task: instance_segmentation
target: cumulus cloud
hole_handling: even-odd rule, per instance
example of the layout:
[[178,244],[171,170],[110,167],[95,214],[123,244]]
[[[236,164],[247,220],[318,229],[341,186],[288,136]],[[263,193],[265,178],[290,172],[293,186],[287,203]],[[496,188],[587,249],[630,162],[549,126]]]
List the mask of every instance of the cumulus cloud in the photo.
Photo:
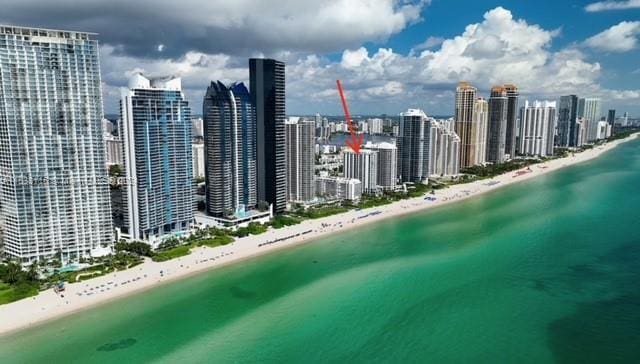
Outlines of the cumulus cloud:
[[[514,17],[510,11],[500,7],[486,12],[481,22],[468,25],[460,35],[443,41],[439,47],[418,53],[400,54],[387,47],[371,52],[362,46],[345,50],[339,60],[332,60],[319,54],[284,51],[274,57],[286,61],[287,107],[289,113],[312,113],[318,111],[340,112],[335,80],[343,80],[353,113],[397,112],[408,107],[421,107],[430,112],[448,114],[453,108],[453,91],[460,80],[470,81],[484,94],[493,84],[516,83],[526,97],[555,98],[563,94],[575,93],[602,97],[609,100],[638,100],[638,90],[608,90],[598,85],[602,70],[600,63],[590,61],[580,48],[574,47],[553,51],[550,46],[559,31],[545,29]],[[227,82],[248,80],[248,67],[246,57],[218,53],[212,54],[192,50],[175,59],[148,59],[124,54],[112,45],[102,45],[103,78],[108,86],[107,93],[115,87],[125,86],[127,76],[139,70],[152,75],[173,74],[182,76],[187,95],[191,101],[195,112],[199,112],[201,99],[209,81],[218,79]]]
[[438,46],[444,42],[445,38],[439,37],[429,36],[425,41],[417,45],[412,48],[412,52],[415,52],[433,48],[433,47]]
[[[117,113],[121,87],[126,87],[128,77],[135,72],[142,72],[151,76],[172,75],[182,76],[186,95],[195,113],[200,113],[202,98],[209,82],[218,79],[224,82],[249,81],[247,56],[269,56],[286,62],[287,108],[288,113],[342,112],[334,80],[343,80],[353,113],[396,113],[409,107],[421,107],[430,113],[451,114],[453,107],[455,85],[462,80],[472,82],[484,95],[493,84],[516,83],[526,97],[552,98],[569,93],[598,96],[621,103],[639,99],[639,90],[608,90],[599,85],[602,66],[588,57],[593,55],[577,45],[555,51],[551,46],[560,31],[544,28],[515,17],[509,10],[499,7],[485,13],[479,22],[467,25],[457,36],[447,39],[428,37],[408,54],[397,53],[391,48],[366,48],[361,45],[386,38],[420,19],[420,12],[429,2],[424,0],[327,0],[312,4],[295,0],[279,0],[278,3],[250,0],[227,1],[213,0],[207,2],[192,0],[177,2],[143,0],[125,4],[125,0],[113,0],[107,7],[102,1],[86,0],[80,4],[69,0],[58,0],[54,6],[46,2],[30,0],[4,0],[0,22],[70,29],[94,30],[99,32],[106,111]],[[343,52],[339,60],[325,55]]]
[[609,0],[610,1],[602,1],[589,4],[584,8],[588,12],[598,12],[612,10],[622,10],[640,8],[640,0],[613,1]]
[[638,38],[640,35],[640,21],[625,21],[613,26],[608,29],[589,38],[585,42],[586,46],[599,50],[611,52],[626,52],[635,49],[638,43]]
[[468,25],[462,34],[443,41],[439,49],[425,51],[419,54],[401,55],[388,48],[381,48],[372,53],[363,47],[343,52],[340,62],[325,62],[317,57],[310,60],[304,60],[288,66],[288,72],[292,74],[288,86],[297,95],[303,95],[306,100],[329,104],[337,100],[334,83],[335,78],[343,79],[349,98],[354,101],[354,112],[365,113],[368,108],[379,108],[381,104],[398,109],[414,106],[441,111],[453,105],[452,91],[459,80],[471,81],[484,94],[494,84],[516,83],[526,97],[555,98],[563,94],[575,93],[602,97],[606,99],[624,100],[637,99],[638,91],[626,91],[608,90],[598,83],[603,69],[598,62],[592,62],[577,46],[554,51],[549,47],[559,31],[544,29],[520,19],[515,19],[510,11],[499,7],[485,13],[483,22]]
[[131,55],[153,57],[158,53],[157,45],[162,44],[167,57],[179,57],[190,51],[244,55],[279,51],[332,52],[358,46],[367,41],[382,41],[401,31],[409,25],[420,20],[420,13],[430,0],[335,0],[313,1],[285,0],[270,1],[258,0],[188,0],[174,1],[142,0],[84,0],[80,2],[73,0],[44,1],[40,0],[3,0],[0,22],[44,27],[86,30],[100,33],[101,42],[114,46],[120,52]]

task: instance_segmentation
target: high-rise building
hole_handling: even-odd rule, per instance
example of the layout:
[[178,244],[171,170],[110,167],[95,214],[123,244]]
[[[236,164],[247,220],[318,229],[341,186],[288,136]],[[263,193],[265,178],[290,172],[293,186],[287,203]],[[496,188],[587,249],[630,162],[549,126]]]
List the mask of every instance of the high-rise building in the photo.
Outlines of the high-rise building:
[[124,91],[120,104],[122,125],[119,129],[122,135],[126,177],[130,181],[136,181],[125,186],[127,206],[122,233],[124,237],[133,240],[144,240],[156,245],[168,236],[185,233],[189,229],[194,216],[191,130],[191,112],[182,90],[180,78],[168,77],[150,79],[136,73],[130,80],[129,89]]
[[105,135],[111,135],[115,131],[115,127],[113,122],[107,119],[102,119],[103,133]]
[[598,98],[581,98],[578,102],[578,117],[585,119],[587,123],[586,134],[586,142],[593,142],[597,140],[598,123],[601,117],[601,100]]
[[508,155],[508,158],[514,158],[516,151],[517,120],[518,114],[518,98],[519,94],[516,86],[511,84],[503,85],[507,95],[507,112],[505,136],[505,155]]
[[599,121],[598,123],[597,136],[596,135],[597,140],[602,140],[607,138],[610,137],[612,128],[611,127],[607,121]]
[[362,184],[362,189],[364,193],[375,193],[378,189],[378,183],[377,179],[378,175],[378,152],[373,150],[361,149],[359,153],[355,153],[351,148],[346,148],[343,150],[344,166],[344,178],[354,178],[360,180]]
[[203,119],[201,118],[195,118],[193,119],[192,120],[192,137],[195,138],[201,138],[204,136],[204,132]]
[[397,139],[398,155],[398,177],[401,182],[422,182],[428,180],[429,174],[429,120],[424,111],[417,109],[409,109],[407,112],[401,113]]
[[486,163],[486,150],[488,126],[488,102],[482,98],[478,98],[474,104],[473,116],[474,120],[473,124],[476,129],[474,133],[475,138],[474,165],[482,164]]
[[313,200],[315,196],[314,187],[314,176],[315,154],[314,150],[315,144],[315,121],[296,120],[296,121],[286,121],[287,151],[287,179],[288,199],[291,201],[298,201],[305,202]]
[[488,104],[489,108],[489,124],[487,138],[487,161],[493,163],[501,163],[505,161],[506,133],[508,110],[508,103],[507,90],[501,86],[497,86],[492,88]]
[[429,159],[429,177],[447,177],[459,175],[460,165],[460,159],[459,155],[461,147],[460,140],[448,121],[438,121],[431,119],[429,122]]
[[460,164],[463,169],[477,164],[477,158],[475,154],[477,147],[476,143],[478,138],[476,137],[477,127],[474,122],[474,105],[476,98],[476,88],[465,82],[460,82],[456,90],[455,107],[455,113],[454,117],[455,123],[455,133],[459,136],[461,141],[460,156]]
[[196,143],[192,144],[192,148],[193,176],[195,178],[200,178],[205,177],[205,150],[204,145],[201,141],[200,143]]
[[383,120],[379,118],[369,118],[371,119],[367,119],[368,129],[369,134],[375,135],[384,133],[383,132]]
[[273,211],[278,214],[286,209],[287,194],[285,116],[285,63],[271,59],[257,59],[253,58],[249,60],[250,70],[250,77],[251,99],[256,111],[257,159],[257,196],[259,201],[264,201],[273,205]]
[[228,87],[218,81],[210,84],[204,97],[203,108],[205,146],[206,184],[206,212],[212,216],[221,218],[238,217],[244,217],[245,212],[257,205],[256,157],[256,142],[255,111],[248,91],[243,83],[235,84]]
[[5,256],[27,263],[54,257],[66,261],[91,255],[92,251],[112,242],[112,229],[109,190],[105,165],[105,146],[103,139],[101,78],[99,65],[98,44],[94,34],[71,31],[64,31],[0,25],[0,226],[2,231]]
[[545,157],[553,155],[554,141],[554,134],[556,115],[556,102],[546,101],[536,101],[532,104],[527,100],[521,110],[521,114],[520,118],[521,122],[518,151],[521,155]]
[[607,121],[612,128],[614,126],[616,118],[616,110],[614,109],[609,109],[608,112]]
[[578,146],[579,132],[577,128],[578,126],[578,97],[575,95],[567,95],[560,98],[557,121],[558,136],[555,144],[561,147],[574,147]]
[[111,134],[105,134],[104,137],[105,148],[106,162],[106,166],[109,167],[113,165],[123,165],[122,148],[122,142],[120,138]]
[[384,190],[393,190],[397,184],[397,148],[394,144],[385,142],[375,143],[368,142],[368,143],[364,145],[364,148],[378,152],[377,181],[378,187]]

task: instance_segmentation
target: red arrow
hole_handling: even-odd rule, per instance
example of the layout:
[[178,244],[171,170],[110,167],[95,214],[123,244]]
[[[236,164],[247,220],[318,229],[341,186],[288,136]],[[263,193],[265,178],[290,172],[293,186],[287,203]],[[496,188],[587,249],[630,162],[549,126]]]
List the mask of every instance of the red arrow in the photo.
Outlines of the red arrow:
[[356,154],[360,154],[360,150],[364,140],[364,136],[361,134],[356,134],[356,128],[353,123],[349,110],[347,102],[342,85],[341,81],[337,79],[337,85],[345,115],[349,130],[350,134],[350,139],[347,140],[346,145],[350,147]]

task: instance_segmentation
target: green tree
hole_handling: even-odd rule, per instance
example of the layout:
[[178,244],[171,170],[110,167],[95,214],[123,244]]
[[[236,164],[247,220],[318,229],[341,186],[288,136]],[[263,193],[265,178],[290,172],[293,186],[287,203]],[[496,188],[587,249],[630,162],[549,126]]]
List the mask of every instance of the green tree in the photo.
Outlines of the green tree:
[[124,174],[124,172],[121,165],[116,164],[109,166],[109,176],[112,177],[122,177]]

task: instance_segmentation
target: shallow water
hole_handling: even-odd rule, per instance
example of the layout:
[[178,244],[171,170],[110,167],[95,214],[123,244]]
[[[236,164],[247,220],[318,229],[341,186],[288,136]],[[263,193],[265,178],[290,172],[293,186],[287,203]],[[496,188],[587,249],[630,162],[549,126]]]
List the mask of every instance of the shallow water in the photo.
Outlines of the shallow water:
[[258,258],[180,281],[51,323],[0,339],[0,363],[127,363],[278,362],[282,363],[337,362],[580,363],[640,362],[640,167],[640,140],[625,144],[593,161],[498,190],[469,201],[335,235],[312,244]]

